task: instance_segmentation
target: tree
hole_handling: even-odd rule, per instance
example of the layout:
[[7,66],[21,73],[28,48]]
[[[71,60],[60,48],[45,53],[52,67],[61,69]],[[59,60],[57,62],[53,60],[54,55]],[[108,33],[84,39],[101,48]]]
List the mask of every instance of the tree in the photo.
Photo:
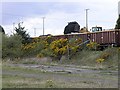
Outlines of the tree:
[[31,40],[30,39],[29,33],[28,35],[25,30],[24,31],[25,27],[22,27],[19,22],[18,27],[19,28],[15,27],[15,29],[16,33],[22,37],[23,38],[22,42],[23,44],[30,43]]
[[4,35],[5,33],[5,32],[2,26],[0,24],[0,33],[1,31]]
[[120,14],[119,17],[116,23],[115,29],[120,29]]
[[66,26],[64,30],[64,34],[69,34],[73,32],[73,33],[77,32],[78,33],[80,29],[80,25],[76,22],[69,22],[67,26]]

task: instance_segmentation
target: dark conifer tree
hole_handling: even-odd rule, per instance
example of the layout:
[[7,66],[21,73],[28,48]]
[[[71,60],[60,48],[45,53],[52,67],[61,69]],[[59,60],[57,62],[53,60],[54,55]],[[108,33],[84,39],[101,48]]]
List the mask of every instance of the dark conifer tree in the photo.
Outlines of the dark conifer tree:
[[0,25],[0,33],[1,31],[4,35],[5,33],[5,32],[4,28]]
[[120,29],[120,14],[119,17],[116,23],[115,29]]
[[23,40],[22,41],[23,44],[30,43],[31,40],[30,39],[29,33],[28,35],[25,30],[24,31],[25,27],[22,27],[19,22],[18,27],[19,28],[15,27],[16,34],[20,35],[21,36]]

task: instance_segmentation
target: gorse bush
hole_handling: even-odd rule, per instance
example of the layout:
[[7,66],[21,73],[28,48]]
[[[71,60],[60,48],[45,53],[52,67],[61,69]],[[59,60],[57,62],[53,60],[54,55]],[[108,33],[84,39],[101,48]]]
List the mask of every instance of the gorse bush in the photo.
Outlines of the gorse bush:
[[104,53],[100,56],[100,58],[105,59],[107,59],[110,55],[110,53],[106,52]]
[[101,54],[96,60],[97,63],[101,63],[106,61],[110,56],[111,54],[107,52],[105,52]]
[[50,45],[50,48],[52,52],[52,56],[58,58],[60,60],[63,54],[64,55],[65,54],[67,50],[68,40],[66,39],[61,39],[53,41]]
[[88,49],[92,50],[96,50],[99,45],[100,44],[98,44],[95,42],[89,41],[91,42],[86,45]]
[[32,56],[32,57],[37,55],[41,53],[41,52],[47,48],[48,48],[49,44],[46,39],[47,38],[41,38],[37,37],[39,38],[34,38],[31,43],[25,44],[22,45],[22,49],[24,53],[24,56]]
[[101,64],[105,64],[106,63],[110,66],[112,66],[113,64],[113,67],[116,62],[118,58],[118,51],[116,50],[119,50],[115,47],[113,48],[109,47],[107,48],[101,53],[99,55],[96,60],[97,63]]
[[82,43],[82,39],[80,38],[73,38],[71,39],[70,39],[68,43],[69,53],[70,57],[72,57],[75,53],[76,55],[76,51],[77,53],[82,47],[79,45]]
[[55,40],[51,37],[53,36],[47,36],[49,37],[44,37],[34,38],[31,43],[25,44],[23,44],[22,49],[23,51],[25,56],[30,56],[45,57],[50,57],[56,60],[60,60],[62,56],[67,54],[68,53],[68,49],[69,49],[71,53],[70,53],[71,55],[76,53],[79,49],[80,48],[79,44],[83,41],[79,38],[72,40],[68,41],[68,39],[63,39],[63,38]]
[[[67,39],[62,38],[60,39],[56,39],[51,36],[47,36],[47,37],[45,36],[41,37],[33,38],[31,42],[27,43],[23,43],[23,37],[21,35],[15,34],[10,36],[4,35],[3,34],[2,46],[3,44],[2,53],[3,53],[2,56],[4,58],[10,58],[27,57],[40,57],[38,58],[47,57],[51,57],[53,61],[54,60],[61,60],[61,58],[64,54],[65,58],[66,56],[67,58],[69,53],[69,58],[71,58],[81,50],[82,50],[82,45],[81,47],[82,39],[78,37],[76,37],[69,39],[65,38]],[[87,46],[91,49],[97,48],[96,47],[98,44],[94,42],[90,42]],[[100,58],[105,59],[110,56],[106,54],[98,58]]]

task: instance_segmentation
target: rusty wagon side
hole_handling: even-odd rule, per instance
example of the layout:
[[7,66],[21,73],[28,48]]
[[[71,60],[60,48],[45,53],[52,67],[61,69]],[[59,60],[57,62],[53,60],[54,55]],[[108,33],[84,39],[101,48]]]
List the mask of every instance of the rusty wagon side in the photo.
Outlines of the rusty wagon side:
[[120,46],[120,30],[110,30],[106,31],[101,31],[97,32],[85,33],[71,34],[64,35],[60,35],[52,36],[56,39],[65,38],[70,38],[68,39],[78,37],[82,39],[83,41],[83,42],[89,39],[94,42],[96,42],[101,45],[105,45],[108,46],[109,45]]
[[110,30],[108,31],[103,31],[99,32],[89,33],[90,39],[91,41],[96,42],[101,45],[111,45],[120,46],[120,30]]

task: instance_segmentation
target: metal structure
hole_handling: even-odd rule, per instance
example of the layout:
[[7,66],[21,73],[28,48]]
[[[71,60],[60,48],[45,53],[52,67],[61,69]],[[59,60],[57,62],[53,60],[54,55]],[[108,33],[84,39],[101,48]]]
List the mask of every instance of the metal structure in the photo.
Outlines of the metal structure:
[[90,9],[85,9],[86,11],[86,27],[88,31],[88,10]]
[[102,31],[102,27],[99,27],[95,26],[97,27],[92,27],[92,32],[95,32]]
[[43,21],[43,37],[44,35],[44,31],[45,33],[44,28],[44,21],[45,17],[42,17]]
[[118,17],[120,14],[120,0],[118,3]]

